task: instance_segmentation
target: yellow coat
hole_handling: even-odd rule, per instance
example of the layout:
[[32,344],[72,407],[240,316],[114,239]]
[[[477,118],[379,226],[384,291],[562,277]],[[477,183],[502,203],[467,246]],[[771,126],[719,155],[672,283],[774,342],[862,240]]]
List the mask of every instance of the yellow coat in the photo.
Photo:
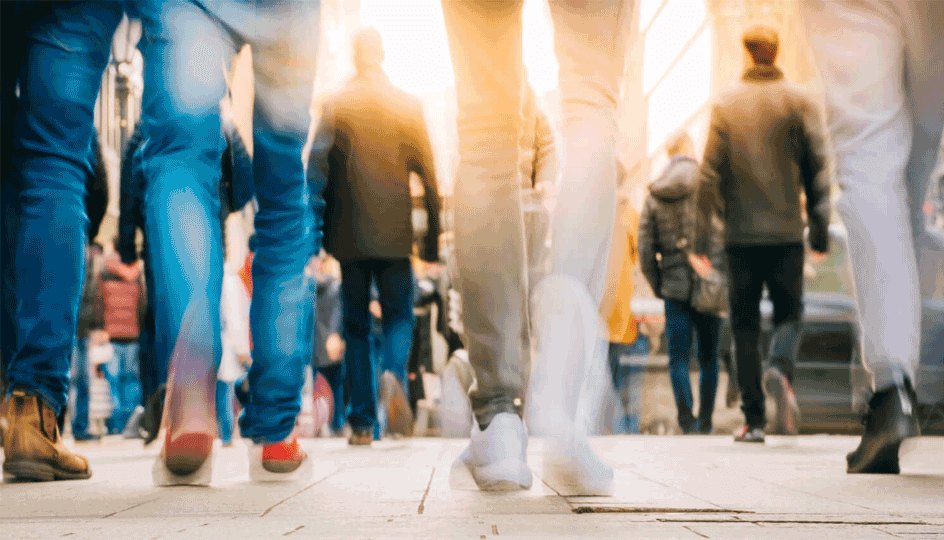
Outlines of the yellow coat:
[[634,271],[638,258],[637,237],[639,214],[627,199],[623,198],[618,203],[615,216],[608,268],[607,285],[600,312],[607,321],[609,340],[612,343],[632,344],[637,339],[637,324],[632,312],[631,302],[634,290]]

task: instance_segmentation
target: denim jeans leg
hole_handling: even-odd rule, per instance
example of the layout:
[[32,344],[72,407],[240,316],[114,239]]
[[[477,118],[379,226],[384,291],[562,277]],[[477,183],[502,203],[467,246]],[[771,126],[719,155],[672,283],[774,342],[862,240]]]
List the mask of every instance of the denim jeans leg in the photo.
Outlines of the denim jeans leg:
[[241,434],[258,442],[275,442],[286,439],[293,429],[301,406],[301,394],[306,366],[311,355],[310,338],[315,298],[305,287],[304,267],[315,251],[312,208],[323,206],[310,201],[322,195],[309,193],[303,167],[302,152],[310,125],[310,107],[319,37],[320,10],[318,2],[276,2],[257,9],[255,20],[247,20],[245,33],[252,47],[255,88],[253,119],[254,154],[253,167],[258,209],[254,219],[258,244],[253,265],[253,300],[250,312],[250,323],[254,342],[253,363],[249,372],[251,399],[240,421]]
[[408,393],[407,376],[407,364],[412,347],[413,331],[416,321],[413,309],[414,285],[414,278],[409,258],[385,262],[379,270],[377,278],[381,308],[383,316],[381,322],[383,330],[383,350],[382,371],[388,371],[396,376],[404,391]]
[[369,337],[371,324],[369,311],[371,274],[367,262],[359,261],[341,263],[342,278],[341,289],[343,312],[343,333],[346,345],[345,354],[345,376],[350,397],[351,410],[348,419],[352,428],[362,430],[371,429],[377,420],[375,368],[372,361]]
[[216,418],[213,409],[217,368],[221,352],[220,307],[223,257],[219,221],[219,175],[223,143],[220,129],[219,102],[225,92],[224,66],[228,65],[236,47],[221,25],[205,10],[189,2],[148,0],[137,5],[143,22],[143,36],[139,44],[144,60],[144,91],[142,103],[142,129],[146,141],[141,150],[142,173],[147,180],[144,194],[146,242],[152,273],[153,298],[162,299],[154,305],[156,344],[154,362],[168,366],[164,421],[172,432],[216,433]]
[[690,305],[682,302],[665,299],[666,335],[669,357],[669,372],[676,405],[678,422],[683,431],[687,431],[693,428],[694,420],[692,412],[693,401],[689,370],[692,348],[692,333],[693,329]]
[[719,345],[721,318],[710,314],[696,313],[692,315],[698,342],[698,355],[700,371],[699,380],[699,397],[698,426],[700,430],[710,430],[717,392],[719,372]]
[[75,389],[75,408],[72,420],[72,429],[73,437],[82,437],[88,435],[89,423],[89,370],[87,349],[88,345],[88,338],[79,338],[76,343],[73,356],[74,363],[72,367],[72,384]]
[[103,72],[108,60],[112,35],[122,15],[121,3],[74,2],[54,4],[30,29],[25,58],[19,76],[20,99],[14,127],[16,152],[14,165],[20,185],[19,202],[19,231],[14,253],[18,271],[14,292],[20,300],[13,316],[17,326],[16,351],[9,361],[8,385],[36,392],[59,414],[67,401],[69,368],[75,334],[84,267],[84,251],[88,221],[84,205],[86,179],[91,173],[87,153],[93,132],[93,111]]
[[232,382],[228,382],[217,380],[216,385],[216,406],[217,422],[219,430],[218,435],[220,439],[225,445],[231,443],[234,424],[233,397],[234,391],[234,386]]

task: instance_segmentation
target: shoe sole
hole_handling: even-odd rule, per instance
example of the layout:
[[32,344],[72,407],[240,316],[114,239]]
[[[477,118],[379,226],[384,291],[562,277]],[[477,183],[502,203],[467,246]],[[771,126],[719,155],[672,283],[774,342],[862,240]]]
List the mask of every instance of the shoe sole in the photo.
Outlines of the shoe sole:
[[79,472],[64,470],[47,463],[41,463],[25,461],[15,461],[13,462],[4,462],[3,466],[4,480],[12,482],[45,482],[61,480],[82,480],[91,478],[91,470]]
[[249,477],[251,482],[270,483],[304,481],[310,479],[313,475],[314,470],[311,458],[308,456],[295,468],[289,471],[281,472],[272,471],[266,468],[262,459],[262,448],[258,445],[254,445],[249,448]]
[[533,481],[532,475],[526,464],[514,459],[508,459],[483,466],[478,466],[467,463],[466,464],[480,490],[485,491],[513,491],[530,489]]
[[209,486],[212,480],[213,458],[211,453],[196,470],[189,474],[180,475],[173,472],[167,465],[164,459],[160,456],[156,459],[152,468],[152,477],[154,485],[158,487],[181,486]]
[[774,429],[770,431],[776,434],[789,435],[797,435],[800,416],[799,409],[795,401],[791,402],[788,398],[788,392],[783,379],[777,375],[764,376],[764,388],[767,394],[774,399],[778,407]]
[[900,474],[899,457],[899,450],[903,441],[900,440],[884,446],[877,451],[872,459],[868,460],[862,460],[863,464],[855,467],[850,464],[847,456],[847,474]]

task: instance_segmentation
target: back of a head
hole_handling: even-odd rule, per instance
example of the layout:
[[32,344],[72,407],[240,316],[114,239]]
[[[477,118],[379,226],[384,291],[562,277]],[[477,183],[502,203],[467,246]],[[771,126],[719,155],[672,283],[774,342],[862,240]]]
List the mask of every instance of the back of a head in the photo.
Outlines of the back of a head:
[[384,52],[382,39],[378,31],[372,27],[367,27],[359,30],[355,35],[353,41],[353,50],[355,67],[359,72],[370,68],[379,68],[383,62],[384,56]]
[[777,33],[773,28],[763,25],[755,25],[748,28],[742,36],[742,41],[745,48],[749,53],[755,64],[770,65],[774,64],[778,52],[779,42],[779,38]]

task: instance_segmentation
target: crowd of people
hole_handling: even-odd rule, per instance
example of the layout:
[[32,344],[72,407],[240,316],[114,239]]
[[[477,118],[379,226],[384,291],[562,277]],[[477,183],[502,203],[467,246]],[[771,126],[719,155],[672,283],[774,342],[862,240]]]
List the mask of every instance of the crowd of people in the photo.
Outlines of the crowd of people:
[[[944,126],[940,71],[913,69],[941,62],[944,4],[928,1],[846,4],[804,0],[802,10],[826,90],[825,108],[790,83],[776,64],[780,37],[770,27],[752,26],[742,38],[750,60],[738,84],[715,100],[701,160],[688,133],[678,132],[666,147],[671,159],[637,213],[619,160],[617,112],[635,9],[634,1],[550,2],[562,102],[556,135],[523,74],[521,2],[441,2],[456,81],[458,149],[450,232],[442,234],[439,183],[421,102],[394,86],[383,71],[384,48],[377,30],[361,29],[353,41],[354,76],[310,118],[319,23],[319,2],[147,2],[3,2],[3,275],[4,475],[20,480],[86,479],[93,473],[87,460],[65,444],[60,432],[72,388],[72,433],[77,441],[115,432],[161,440],[153,471],[156,486],[209,484],[215,438],[229,445],[236,429],[248,442],[252,480],[294,480],[310,473],[312,460],[298,442],[305,402],[330,431],[349,427],[348,444],[364,447],[385,432],[408,436],[413,430],[417,373],[408,370],[421,350],[415,308],[435,295],[440,304],[438,324],[457,363],[442,384],[469,396],[454,415],[471,440],[458,459],[483,490],[528,489],[533,481],[526,454],[529,434],[545,437],[544,476],[589,496],[612,493],[613,471],[588,444],[612,386],[625,391],[619,429],[639,431],[637,396],[625,360],[643,340],[631,309],[636,264],[665,308],[670,377],[681,431],[710,434],[719,374],[719,330],[724,312],[730,318],[744,421],[734,441],[762,443],[767,429],[766,396],[776,403],[773,432],[796,434],[799,414],[792,379],[802,313],[804,240],[818,259],[828,250],[833,174],[843,190],[838,208],[849,235],[864,360],[872,373],[875,390],[860,446],[848,456],[848,472],[898,472],[898,446],[917,432],[914,391],[920,322],[916,245],[923,239],[923,203]],[[101,175],[94,139],[93,111],[114,30],[124,16],[140,20],[144,78],[141,122],[122,153],[119,236],[107,254],[96,244]],[[251,154],[228,112],[227,68],[242,46],[251,45],[254,92]],[[254,232],[245,262],[228,264],[224,251],[227,216],[252,203]],[[760,302],[765,288],[775,308],[770,350],[760,351]],[[868,51],[884,69],[847,71],[846,51]],[[700,371],[697,413],[688,370],[694,347]],[[426,227],[414,231],[413,214],[421,200]],[[416,202],[410,186],[414,176],[423,188]]]

